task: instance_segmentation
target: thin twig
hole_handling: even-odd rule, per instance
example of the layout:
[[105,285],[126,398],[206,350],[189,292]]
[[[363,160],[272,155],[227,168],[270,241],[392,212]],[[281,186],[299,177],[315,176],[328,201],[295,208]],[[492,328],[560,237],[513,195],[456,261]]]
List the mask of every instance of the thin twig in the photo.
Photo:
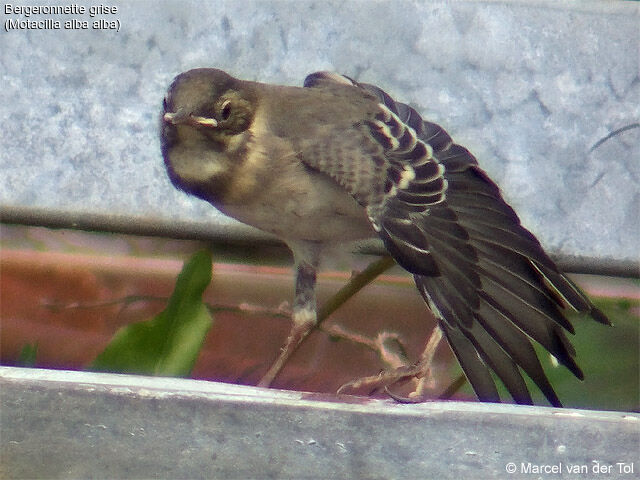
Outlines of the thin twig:
[[465,384],[467,380],[464,374],[460,374],[445,390],[437,399],[444,400],[450,399],[464,384]]
[[348,283],[343,287],[319,309],[317,317],[317,325],[319,325],[349,299],[357,293],[364,287],[380,275],[395,265],[395,261],[389,256],[384,256],[372,263],[363,271],[352,277]]
[[598,141],[589,149],[589,153],[593,152],[593,151],[599,147],[604,143],[610,139],[628,130],[635,128],[640,128],[640,123],[635,123],[628,125],[615,130],[604,137]]
[[73,302],[65,304],[61,303],[57,303],[42,301],[41,305],[45,308],[51,309],[53,311],[80,309],[93,309],[118,305],[124,304],[125,305],[143,301],[168,301],[167,297],[146,296],[133,295],[104,301],[92,302]]

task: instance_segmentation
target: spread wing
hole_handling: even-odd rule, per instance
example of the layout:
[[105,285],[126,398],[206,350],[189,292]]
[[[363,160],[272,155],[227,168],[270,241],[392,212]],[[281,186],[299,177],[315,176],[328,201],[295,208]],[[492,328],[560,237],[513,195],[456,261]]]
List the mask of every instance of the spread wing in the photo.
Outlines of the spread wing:
[[[346,188],[366,207],[370,220],[389,251],[399,264],[413,274],[419,291],[438,319],[440,325],[475,392],[481,401],[500,401],[490,370],[500,378],[517,403],[532,404],[531,398],[522,376],[522,370],[535,382],[553,406],[561,405],[541,366],[531,340],[538,342],[579,379],[584,377],[575,360],[575,351],[565,333],[575,333],[564,313],[569,308],[589,314],[600,323],[609,324],[608,320],[568,278],[560,272],[533,235],[521,225],[518,216],[503,199],[497,186],[478,166],[476,159],[467,149],[454,143],[449,135],[438,125],[424,121],[413,108],[395,101],[381,89],[336,74],[316,73],[306,78],[305,86],[320,88],[333,84],[348,85],[372,94],[379,102],[379,113],[357,126],[366,138],[360,140],[360,155],[368,163],[372,178],[367,178],[368,184],[353,182],[350,170],[363,169],[358,165],[337,168],[325,162],[320,169]],[[385,162],[380,165],[380,151]]]

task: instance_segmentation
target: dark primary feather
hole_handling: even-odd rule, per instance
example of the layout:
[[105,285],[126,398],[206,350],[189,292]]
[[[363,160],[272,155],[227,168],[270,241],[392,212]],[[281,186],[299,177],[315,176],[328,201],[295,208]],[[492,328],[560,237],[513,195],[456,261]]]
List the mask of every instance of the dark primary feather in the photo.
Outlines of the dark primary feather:
[[[352,85],[375,95],[383,106],[376,118],[367,122],[371,139],[382,148],[386,166],[385,177],[378,179],[379,185],[371,185],[371,190],[382,189],[382,197],[371,196],[366,206],[370,219],[390,252],[401,266],[413,274],[420,293],[439,320],[440,325],[474,390],[482,401],[500,401],[490,370],[496,373],[517,403],[532,404],[531,398],[520,372],[524,371],[538,386],[553,406],[561,405],[543,370],[530,339],[539,343],[580,379],[584,376],[574,360],[575,352],[564,332],[574,332],[564,313],[567,307],[588,314],[600,323],[609,324],[607,319],[567,277],[560,272],[532,234],[522,226],[515,212],[504,201],[496,184],[478,167],[476,159],[467,149],[454,143],[449,135],[438,125],[424,121],[413,108],[395,101],[379,88],[333,74],[316,73],[308,77],[304,86],[322,88],[337,84]],[[325,172],[341,183],[340,175],[328,168]]]

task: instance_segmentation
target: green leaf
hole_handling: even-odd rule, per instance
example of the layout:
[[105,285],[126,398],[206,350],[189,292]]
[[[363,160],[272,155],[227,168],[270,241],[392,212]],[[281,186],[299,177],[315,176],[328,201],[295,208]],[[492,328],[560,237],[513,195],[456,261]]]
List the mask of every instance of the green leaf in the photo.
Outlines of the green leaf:
[[37,342],[33,344],[25,344],[21,350],[16,365],[24,367],[33,367],[36,362],[37,351],[38,347],[38,343]]
[[176,376],[188,376],[193,368],[207,333],[212,324],[212,319],[208,309],[202,300],[203,292],[210,283],[212,264],[211,255],[208,251],[202,250],[195,254],[184,266],[177,279],[175,289],[168,302],[166,309],[150,320],[129,325],[118,330],[109,344],[90,366],[92,370],[153,375]]

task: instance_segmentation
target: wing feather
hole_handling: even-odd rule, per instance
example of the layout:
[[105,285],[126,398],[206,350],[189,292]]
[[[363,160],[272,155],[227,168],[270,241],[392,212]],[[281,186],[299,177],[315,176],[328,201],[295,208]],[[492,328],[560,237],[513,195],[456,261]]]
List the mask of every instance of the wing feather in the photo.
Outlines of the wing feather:
[[[372,164],[378,166],[382,157],[387,166],[379,170],[384,175],[366,187],[372,192],[364,201],[362,195],[357,198],[366,208],[372,224],[397,262],[413,274],[419,291],[436,316],[449,343],[479,399],[483,401],[500,401],[491,371],[500,379],[517,403],[531,403],[531,397],[521,374],[521,369],[533,380],[552,405],[561,406],[560,402],[547,378],[532,344],[538,342],[580,379],[583,375],[575,360],[576,352],[564,332],[575,333],[565,314],[567,307],[588,314],[601,323],[608,324],[608,320],[570,280],[562,274],[544,251],[535,236],[522,226],[516,213],[504,200],[497,185],[480,169],[474,156],[465,148],[456,144],[441,126],[426,121],[410,106],[396,102],[385,92],[375,86],[356,82],[348,77],[313,74],[307,86],[325,87],[329,84],[348,85],[372,95],[379,103],[377,114],[357,125],[357,134],[365,135],[360,141],[363,159],[372,152],[380,152]],[[324,171],[342,184],[343,179],[334,171]]]

